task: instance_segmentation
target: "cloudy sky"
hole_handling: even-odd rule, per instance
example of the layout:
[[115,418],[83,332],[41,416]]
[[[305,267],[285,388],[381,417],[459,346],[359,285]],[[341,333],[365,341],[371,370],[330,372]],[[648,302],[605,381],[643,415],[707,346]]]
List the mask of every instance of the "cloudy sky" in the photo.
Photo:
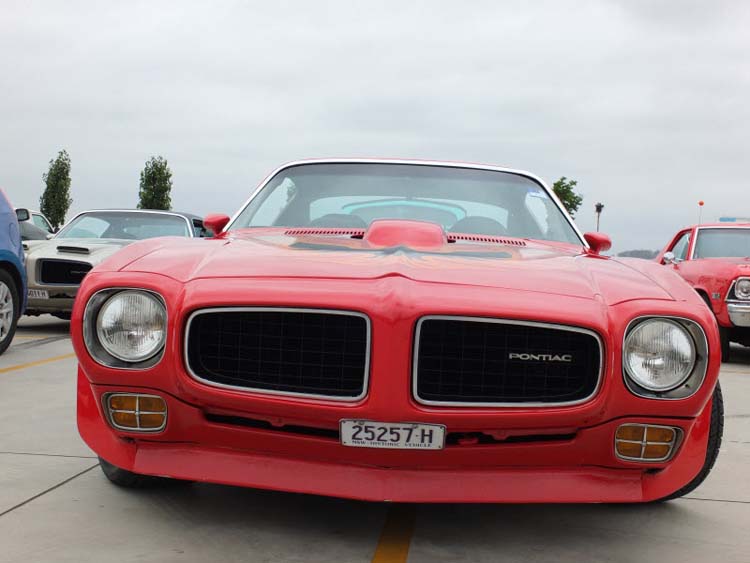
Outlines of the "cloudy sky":
[[585,200],[576,220],[584,231],[594,228],[593,204],[603,201],[602,229],[613,237],[616,250],[661,247],[675,230],[697,219],[697,200],[705,199],[704,218],[730,214],[750,216],[750,184],[746,167],[750,158],[750,2],[623,0],[619,1],[357,2],[36,2],[3,0],[0,22],[0,183],[15,205],[37,207],[48,162],[63,147],[71,154],[73,210],[136,205],[140,170],[149,155],[164,155],[174,172],[173,207],[201,214],[212,211],[232,213],[268,171],[286,161],[309,157],[382,156],[476,161],[527,169],[551,182],[561,176],[577,179]]

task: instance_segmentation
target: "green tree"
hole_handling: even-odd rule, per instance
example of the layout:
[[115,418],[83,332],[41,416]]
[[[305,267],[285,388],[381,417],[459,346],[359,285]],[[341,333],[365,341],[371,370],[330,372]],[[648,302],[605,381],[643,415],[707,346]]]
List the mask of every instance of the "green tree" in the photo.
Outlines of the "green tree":
[[163,157],[157,156],[149,159],[140,175],[140,185],[138,209],[171,210],[171,204],[172,174],[167,162]]
[[553,184],[553,190],[571,216],[574,216],[583,201],[583,197],[574,191],[577,184],[577,180],[569,180],[563,176]]
[[64,223],[66,214],[73,200],[70,196],[71,178],[70,180],[71,160],[66,150],[61,150],[56,158],[49,161],[49,171],[42,176],[46,187],[40,199],[40,210],[49,220],[55,229]]

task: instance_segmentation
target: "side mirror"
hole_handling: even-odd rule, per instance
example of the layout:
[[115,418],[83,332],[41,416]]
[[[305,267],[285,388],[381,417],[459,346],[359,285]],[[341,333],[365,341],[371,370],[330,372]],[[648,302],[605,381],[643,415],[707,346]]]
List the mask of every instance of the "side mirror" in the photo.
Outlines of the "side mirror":
[[596,232],[594,233],[590,232],[584,234],[584,238],[589,245],[590,249],[589,252],[592,254],[598,255],[605,251],[609,250],[611,248],[612,244],[610,237],[602,233]]
[[662,258],[663,263],[666,265],[674,264],[678,262],[674,253],[670,251],[666,251],[668,252],[665,252]]
[[224,229],[230,220],[229,216],[222,214],[209,214],[204,217],[203,224],[204,228],[213,232],[215,237],[222,233]]
[[17,220],[20,222],[28,221],[30,218],[30,213],[28,209],[23,208],[19,208],[15,210],[16,212]]

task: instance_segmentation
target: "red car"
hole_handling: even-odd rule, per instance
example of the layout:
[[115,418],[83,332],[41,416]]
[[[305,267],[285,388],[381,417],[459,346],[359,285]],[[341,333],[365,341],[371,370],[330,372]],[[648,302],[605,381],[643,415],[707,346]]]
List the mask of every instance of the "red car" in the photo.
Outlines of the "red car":
[[377,501],[424,502],[639,502],[675,498],[695,488],[709,473],[719,450],[723,420],[717,324],[698,296],[678,275],[652,261],[612,259],[599,254],[610,246],[606,235],[581,235],[550,189],[532,174],[489,166],[397,160],[320,160],[290,163],[270,174],[235,217],[209,215],[204,224],[218,235],[212,239],[155,239],[132,244],[96,267],[83,281],[74,308],[71,331],[78,358],[78,427],[85,441],[100,457],[104,474],[117,485],[135,486],[164,477]]
[[719,325],[723,361],[728,361],[731,353],[730,342],[736,342],[750,347],[750,224],[730,223],[717,223],[694,226],[681,230],[657,257],[657,261],[674,269],[694,288],[713,312]]

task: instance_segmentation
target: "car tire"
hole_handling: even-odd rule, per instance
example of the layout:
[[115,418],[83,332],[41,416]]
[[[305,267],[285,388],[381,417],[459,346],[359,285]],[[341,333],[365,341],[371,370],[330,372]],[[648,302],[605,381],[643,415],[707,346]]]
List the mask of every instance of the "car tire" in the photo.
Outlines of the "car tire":
[[697,476],[686,485],[677,491],[663,498],[656,501],[657,502],[667,501],[679,498],[695,490],[706,478],[713,468],[719,452],[722,440],[724,421],[724,409],[722,392],[718,381],[712,399],[712,404],[710,428],[705,460],[704,464]]
[[0,355],[6,351],[10,345],[16,332],[17,324],[20,314],[20,299],[18,293],[18,289],[14,280],[10,273],[5,270],[0,270]]
[[116,466],[99,457],[99,464],[102,471],[110,482],[120,487],[127,488],[142,488],[166,485],[185,485],[190,484],[193,482],[183,480],[173,479],[162,477],[157,477],[135,473]]
[[730,332],[729,329],[719,326],[721,346],[722,363],[726,363],[730,361],[732,353],[731,348]]

